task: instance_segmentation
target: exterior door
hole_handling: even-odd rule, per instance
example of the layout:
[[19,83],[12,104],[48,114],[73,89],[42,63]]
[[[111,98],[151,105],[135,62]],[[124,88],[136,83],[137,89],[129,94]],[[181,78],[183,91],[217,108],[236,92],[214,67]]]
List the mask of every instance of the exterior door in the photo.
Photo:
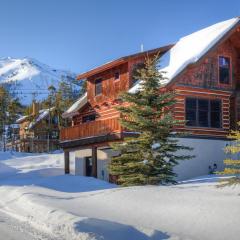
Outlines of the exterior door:
[[86,157],[86,176],[92,176],[92,165],[93,167],[92,157]]

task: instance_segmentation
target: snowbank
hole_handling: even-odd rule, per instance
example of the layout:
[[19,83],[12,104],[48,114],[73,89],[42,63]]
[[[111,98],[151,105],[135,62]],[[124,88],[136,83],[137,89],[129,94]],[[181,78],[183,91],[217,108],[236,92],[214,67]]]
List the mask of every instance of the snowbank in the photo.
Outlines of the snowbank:
[[[44,155],[13,158],[1,161],[13,169],[15,164],[18,171],[15,175],[0,181],[0,210],[21,220],[30,222],[41,231],[50,233],[57,239],[93,239],[122,240],[179,239],[200,239],[223,240],[227,239],[238,240],[240,233],[239,223],[240,209],[240,187],[220,189],[216,188],[218,177],[207,176],[174,186],[152,186],[121,188],[106,182],[92,178],[76,176],[68,176],[52,171],[60,168],[56,160],[62,158],[62,154]],[[36,167],[29,168],[31,159],[36,163]],[[40,164],[40,159],[43,159],[43,164]]]
[[34,154],[30,153],[10,152],[0,152],[0,161],[6,165],[14,168],[21,172],[27,172],[35,170],[51,168],[54,168],[63,169],[63,163],[64,163],[63,159],[63,155],[62,153],[46,154]]
[[5,164],[0,162],[0,178],[3,177],[10,175],[12,175],[16,173],[17,172],[16,169],[13,168],[8,166],[8,165]]

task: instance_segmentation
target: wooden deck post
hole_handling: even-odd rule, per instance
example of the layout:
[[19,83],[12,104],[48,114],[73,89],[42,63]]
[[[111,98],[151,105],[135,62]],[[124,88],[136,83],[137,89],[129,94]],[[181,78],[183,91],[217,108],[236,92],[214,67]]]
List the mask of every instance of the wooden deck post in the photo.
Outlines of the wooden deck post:
[[70,172],[70,162],[69,151],[64,150],[64,155],[65,169],[65,174],[69,174]]
[[96,178],[97,178],[97,147],[93,146],[92,149],[92,176]]

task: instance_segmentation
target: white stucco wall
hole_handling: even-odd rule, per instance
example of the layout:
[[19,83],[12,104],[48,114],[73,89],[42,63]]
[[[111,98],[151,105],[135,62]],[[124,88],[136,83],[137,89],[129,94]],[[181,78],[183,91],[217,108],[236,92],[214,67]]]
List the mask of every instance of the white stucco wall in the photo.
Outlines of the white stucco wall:
[[209,174],[209,166],[213,166],[214,163],[217,164],[217,171],[222,171],[224,168],[223,160],[225,159],[226,155],[223,150],[225,146],[230,143],[228,141],[220,140],[212,139],[214,140],[208,139],[200,139],[186,138],[182,138],[178,140],[181,144],[192,147],[194,150],[190,152],[189,151],[181,152],[182,153],[186,153],[191,155],[195,155],[195,159],[180,161],[179,165],[178,165],[173,169],[178,175],[177,179],[182,180]]
[[109,180],[109,176],[108,165],[111,160],[112,156],[116,155],[117,153],[108,148],[100,148],[102,149],[98,149],[97,156],[98,154],[98,178],[101,179],[108,181]]
[[78,175],[85,176],[86,174],[86,162],[85,158],[88,157],[92,156],[92,150],[89,148],[85,148],[87,149],[77,150],[75,153],[75,174]]
[[[108,181],[109,177],[108,166],[108,164],[111,159],[111,158],[115,153],[111,149],[102,147],[104,148],[99,148],[97,151],[97,158],[98,156],[97,165],[97,177],[104,180]],[[86,175],[85,169],[86,165],[85,158],[91,156],[92,154],[92,149],[90,148],[85,148],[87,149],[83,149],[75,151],[73,157],[74,155],[74,167],[71,167],[71,174],[74,170],[74,174],[84,176]],[[70,157],[70,160],[71,165],[73,161]]]
[[[223,161],[226,157],[226,156],[223,150],[225,146],[230,143],[228,141],[220,140],[185,138],[178,139],[181,144],[192,147],[194,150],[190,152],[188,151],[178,153],[183,153],[193,155],[196,157],[190,160],[180,161],[178,165],[173,169],[178,175],[177,180],[183,180],[191,178],[209,174],[209,166],[213,166],[213,164],[217,164],[217,171],[222,171],[224,167]],[[78,150],[73,153],[70,153],[70,172],[74,174],[79,175],[85,176],[85,158],[92,155],[92,148],[85,148],[87,149]],[[101,148],[98,148],[97,153],[98,158],[97,165],[97,174],[98,178],[108,181],[109,176],[108,169],[108,164],[110,161],[112,156],[118,154],[110,149],[105,147]]]
[[70,160],[69,158],[70,164],[70,174],[75,174],[75,151],[70,151],[69,156]]
[[108,171],[107,167],[108,169],[108,164],[110,160],[109,155],[108,157],[108,152],[104,150],[100,149],[98,149],[97,154],[98,159],[97,164],[97,175],[99,179],[102,179],[108,181],[108,175],[109,175]]

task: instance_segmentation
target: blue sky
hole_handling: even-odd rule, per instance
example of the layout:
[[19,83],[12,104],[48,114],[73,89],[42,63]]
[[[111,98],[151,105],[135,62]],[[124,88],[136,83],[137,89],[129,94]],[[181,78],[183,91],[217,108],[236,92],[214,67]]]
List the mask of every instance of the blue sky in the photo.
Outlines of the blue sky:
[[27,56],[35,58],[40,61],[56,68],[71,70],[77,73],[83,72],[113,59],[140,51],[141,44],[144,44],[144,50],[158,47],[169,43],[173,43],[181,37],[214,23],[240,15],[240,0],[203,0],[199,1],[189,0],[37,0],[1,0],[0,10],[0,57],[23,57]]

